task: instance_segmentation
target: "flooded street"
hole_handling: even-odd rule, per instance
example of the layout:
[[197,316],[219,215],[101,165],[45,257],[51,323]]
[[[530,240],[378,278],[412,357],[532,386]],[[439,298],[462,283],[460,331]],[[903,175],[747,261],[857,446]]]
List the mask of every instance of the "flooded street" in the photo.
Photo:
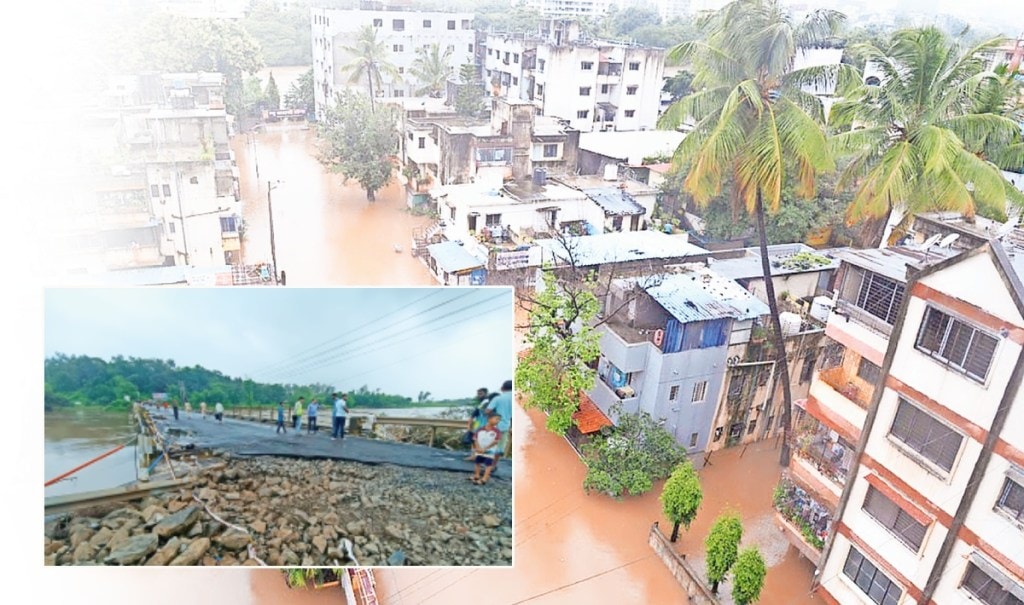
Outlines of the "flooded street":
[[[275,183],[271,192],[278,270],[286,273],[288,286],[385,285],[437,285],[428,271],[409,251],[413,230],[428,223],[428,218],[413,215],[406,210],[403,188],[396,180],[377,194],[377,202],[369,203],[363,190],[354,182],[345,185],[341,176],[327,172],[316,158],[316,138],[312,128],[303,130],[305,123],[268,124],[264,133],[237,135],[232,142],[240,174],[246,232],[243,248],[245,263],[271,261],[269,220],[267,206],[268,180]],[[396,243],[402,247],[401,254],[394,251]]]
[[[82,408],[77,409],[46,412],[44,416],[44,468],[45,480],[49,480],[132,439],[136,433],[129,422],[129,411],[106,411]],[[129,445],[123,449],[80,471],[67,480],[59,482],[45,489],[45,495],[49,497],[113,487],[135,480],[135,445]]]

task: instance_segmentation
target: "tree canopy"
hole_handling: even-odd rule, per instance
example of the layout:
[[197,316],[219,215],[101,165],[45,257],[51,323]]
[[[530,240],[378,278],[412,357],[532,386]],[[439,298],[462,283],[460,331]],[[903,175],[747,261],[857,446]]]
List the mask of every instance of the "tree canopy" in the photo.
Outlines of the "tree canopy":
[[[179,385],[184,386],[189,402],[220,402],[226,405],[270,405],[304,396],[308,401],[314,397],[325,399],[337,389],[333,385],[317,384],[269,384],[230,376],[199,366],[179,366],[172,360],[150,359],[116,356],[107,361],[97,357],[56,354],[44,361],[45,406],[48,410],[77,404],[102,406],[123,406],[125,395],[132,400],[148,399],[153,393],[167,393],[175,399],[179,398]],[[365,385],[350,393],[350,406],[370,408],[389,408],[408,407],[428,402],[429,392],[421,392],[419,399],[384,393],[379,389],[371,390]],[[430,405],[445,406],[471,405],[471,399],[430,401]]]
[[753,546],[740,552],[733,567],[733,583],[732,594],[735,605],[748,605],[757,601],[762,591],[766,574],[766,564],[758,549]]
[[268,82],[264,94],[266,101],[269,110],[274,111],[280,109],[281,103],[280,93],[272,72],[270,72]]
[[247,15],[241,22],[242,27],[260,47],[265,62],[269,67],[310,65],[312,62],[311,30],[308,6],[301,3],[295,3],[285,8],[281,8],[271,0],[255,0],[251,3]]
[[684,526],[687,531],[695,518],[703,497],[700,481],[692,464],[687,460],[676,467],[665,484],[660,498],[665,515],[674,525],[671,537],[672,542],[677,541],[680,525]]
[[361,84],[364,80],[368,86],[371,111],[375,110],[376,96],[383,91],[383,84],[385,77],[390,81],[401,81],[401,75],[397,68],[391,61],[391,52],[385,40],[378,36],[378,30],[370,25],[365,25],[359,29],[352,44],[342,47],[351,58],[339,71],[349,76],[348,80],[349,84]]
[[450,62],[452,48],[446,48],[443,52],[439,44],[435,43],[426,48],[421,47],[416,49],[416,56],[410,70],[411,74],[416,77],[420,85],[417,94],[426,94],[433,97],[439,97],[443,95],[448,78],[453,72]]
[[293,109],[297,109],[301,108],[312,109],[314,105],[314,78],[313,69],[311,68],[299,77],[291,86],[285,95],[284,99],[285,107]]
[[733,567],[738,557],[738,547],[742,538],[743,528],[738,514],[730,512],[719,516],[712,526],[705,542],[707,572],[708,578],[712,583],[712,592],[717,592],[719,584]]
[[365,95],[346,90],[338,94],[334,105],[325,111],[324,117],[318,125],[318,133],[321,140],[320,161],[331,170],[358,182],[366,192],[368,200],[374,201],[376,192],[391,182],[394,165],[393,156],[397,149],[397,119],[389,107],[373,113]]
[[467,117],[476,117],[480,115],[484,105],[484,84],[479,75],[477,67],[473,64],[468,63],[461,66],[459,72],[460,85],[457,90],[454,106],[457,113]]
[[669,476],[673,469],[686,460],[686,451],[664,427],[646,412],[624,413],[620,408],[613,410],[613,415],[618,417],[617,426],[605,430],[583,446],[582,451],[587,470],[584,487],[587,492],[595,491],[619,497],[626,495],[638,495],[649,491],[655,481]]

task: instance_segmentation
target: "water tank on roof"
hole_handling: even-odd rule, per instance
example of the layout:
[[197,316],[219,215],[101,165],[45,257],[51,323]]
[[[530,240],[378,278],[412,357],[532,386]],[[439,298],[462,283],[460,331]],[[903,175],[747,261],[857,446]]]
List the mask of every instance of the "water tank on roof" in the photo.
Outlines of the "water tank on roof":
[[611,181],[617,180],[618,176],[618,170],[617,166],[613,164],[609,164],[604,167],[604,174],[603,176],[604,180]]
[[835,305],[834,301],[830,297],[822,296],[818,296],[813,299],[810,311],[810,315],[817,320],[823,323],[827,323],[829,316]]
[[789,337],[799,333],[801,328],[802,322],[800,315],[790,312],[782,312],[779,316],[781,326],[781,330],[784,337]]

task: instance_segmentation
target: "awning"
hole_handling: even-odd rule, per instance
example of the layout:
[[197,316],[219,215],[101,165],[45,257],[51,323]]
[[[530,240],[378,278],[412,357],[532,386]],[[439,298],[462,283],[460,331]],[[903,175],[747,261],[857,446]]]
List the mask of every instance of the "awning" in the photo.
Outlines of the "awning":
[[579,401],[579,408],[572,416],[572,417],[581,433],[586,434],[596,433],[605,427],[613,426],[611,420],[603,413],[586,393],[581,390]]
[[442,270],[447,273],[456,273],[484,267],[486,262],[470,254],[458,241],[445,241],[427,247],[428,252]]
[[973,552],[970,556],[970,561],[998,584],[1005,590],[1018,599],[1024,600],[1024,587],[1019,584],[977,552]]

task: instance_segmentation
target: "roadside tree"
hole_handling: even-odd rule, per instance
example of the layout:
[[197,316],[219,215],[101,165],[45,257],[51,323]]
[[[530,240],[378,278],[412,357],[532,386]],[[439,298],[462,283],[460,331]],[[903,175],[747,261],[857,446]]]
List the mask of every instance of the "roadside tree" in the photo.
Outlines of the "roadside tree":
[[397,149],[396,117],[389,107],[373,113],[365,96],[346,91],[338,94],[333,107],[327,109],[323,120],[318,126],[318,133],[321,140],[320,161],[331,170],[358,182],[366,192],[368,201],[374,202],[376,193],[391,181],[394,168],[394,154]]
[[757,548],[751,547],[740,552],[733,567],[733,581],[732,596],[736,605],[748,605],[757,601],[761,594],[766,574],[766,566],[762,556]]
[[623,413],[620,406],[612,411],[618,419],[616,427],[605,430],[583,446],[582,451],[587,470],[584,485],[585,490],[606,493],[617,498],[627,495],[638,495],[650,491],[655,481],[669,476],[673,468],[686,460],[686,451],[662,425],[645,412],[634,414]]
[[703,497],[701,486],[698,476],[692,464],[687,460],[676,467],[665,484],[660,498],[663,506],[663,511],[668,519],[673,522],[673,529],[670,540],[674,543],[678,538],[680,525],[684,526],[687,531],[695,518]]
[[734,513],[727,513],[718,517],[714,523],[705,541],[707,574],[709,580],[712,584],[712,592],[717,593],[719,584],[723,581],[736,562],[738,555],[738,547],[742,537],[742,526],[739,516]]

